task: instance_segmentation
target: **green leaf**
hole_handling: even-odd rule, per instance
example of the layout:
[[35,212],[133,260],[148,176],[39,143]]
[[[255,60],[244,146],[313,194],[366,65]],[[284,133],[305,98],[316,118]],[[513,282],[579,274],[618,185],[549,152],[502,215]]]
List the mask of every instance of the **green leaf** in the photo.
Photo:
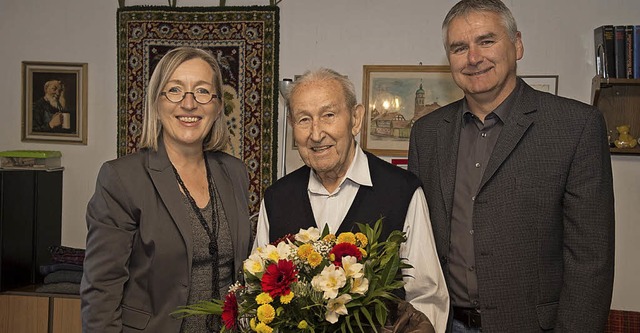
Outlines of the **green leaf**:
[[381,304],[376,304],[374,307],[377,321],[380,325],[384,326],[386,319],[387,312],[386,311],[386,307],[382,306],[379,305]]
[[183,318],[196,315],[205,315],[209,314],[220,315],[222,314],[222,307],[225,301],[219,300],[212,300],[210,301],[203,301],[192,305],[182,306],[177,310],[171,313],[170,315],[177,318]]
[[364,332],[363,326],[362,326],[359,314],[360,312],[361,311],[357,310],[353,312],[354,317],[356,320],[356,322],[361,332]]
[[321,239],[323,238],[330,233],[328,224],[325,224],[325,225],[321,234],[320,240]]
[[371,315],[367,309],[363,307],[364,308],[361,308],[363,314],[366,318],[371,326],[374,332],[377,333],[377,330],[375,326],[376,326],[371,316]]

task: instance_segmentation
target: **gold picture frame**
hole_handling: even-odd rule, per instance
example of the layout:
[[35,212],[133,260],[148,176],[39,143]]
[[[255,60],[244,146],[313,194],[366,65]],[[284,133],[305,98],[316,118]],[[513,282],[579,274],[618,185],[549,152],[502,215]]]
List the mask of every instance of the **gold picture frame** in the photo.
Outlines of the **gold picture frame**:
[[87,93],[88,63],[37,62],[22,61],[22,120],[21,124],[22,142],[47,142],[52,143],[87,144]]
[[363,65],[363,103],[366,108],[361,139],[363,149],[380,156],[408,156],[409,136],[413,123],[419,118],[440,107],[462,98],[464,94],[452,79],[449,66],[443,65]]

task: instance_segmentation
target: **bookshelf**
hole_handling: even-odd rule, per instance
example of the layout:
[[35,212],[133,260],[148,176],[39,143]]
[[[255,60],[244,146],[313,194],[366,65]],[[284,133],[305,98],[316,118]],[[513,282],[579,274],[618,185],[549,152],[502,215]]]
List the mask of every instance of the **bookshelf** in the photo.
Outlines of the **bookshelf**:
[[[613,139],[617,138],[616,126],[624,124],[630,125],[630,133],[636,140],[640,135],[640,79],[624,79],[604,78],[597,74],[592,80],[591,98],[592,104],[598,108],[603,114],[609,131],[612,131]],[[611,154],[623,154],[640,155],[640,143],[634,148],[623,149],[615,147],[610,148]]]

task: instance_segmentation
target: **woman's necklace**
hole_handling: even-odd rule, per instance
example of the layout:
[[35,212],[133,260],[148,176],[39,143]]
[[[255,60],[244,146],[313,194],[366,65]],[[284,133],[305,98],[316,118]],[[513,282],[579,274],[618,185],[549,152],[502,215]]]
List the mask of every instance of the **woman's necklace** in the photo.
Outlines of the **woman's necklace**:
[[[211,283],[212,287],[212,299],[220,299],[219,273],[218,266],[219,262],[218,251],[218,244],[217,240],[219,221],[219,217],[216,202],[217,197],[215,195],[213,179],[211,176],[208,162],[206,156],[204,156],[209,195],[212,212],[212,227],[209,226],[200,209],[191,195],[173,164],[172,167],[178,182],[188,200],[200,223],[205,230],[209,240],[209,253],[212,258],[212,262],[211,266],[212,270],[212,279]],[[218,328],[219,326],[219,320],[212,322],[211,316],[208,316],[207,320],[207,326]]]

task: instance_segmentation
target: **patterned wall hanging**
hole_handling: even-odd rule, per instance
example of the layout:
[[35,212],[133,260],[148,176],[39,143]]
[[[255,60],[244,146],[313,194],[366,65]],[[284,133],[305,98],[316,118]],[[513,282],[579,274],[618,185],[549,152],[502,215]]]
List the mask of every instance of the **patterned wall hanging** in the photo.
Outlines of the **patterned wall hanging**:
[[118,157],[136,151],[142,131],[143,108],[146,88],[153,69],[162,56],[171,49],[181,46],[192,46],[208,50],[217,57],[223,75],[225,112],[231,136],[231,143],[227,151],[245,162],[249,171],[251,213],[257,213],[263,192],[276,178],[277,143],[279,8],[274,6],[228,7],[177,7],[134,6],[121,8],[117,10],[118,48]]

